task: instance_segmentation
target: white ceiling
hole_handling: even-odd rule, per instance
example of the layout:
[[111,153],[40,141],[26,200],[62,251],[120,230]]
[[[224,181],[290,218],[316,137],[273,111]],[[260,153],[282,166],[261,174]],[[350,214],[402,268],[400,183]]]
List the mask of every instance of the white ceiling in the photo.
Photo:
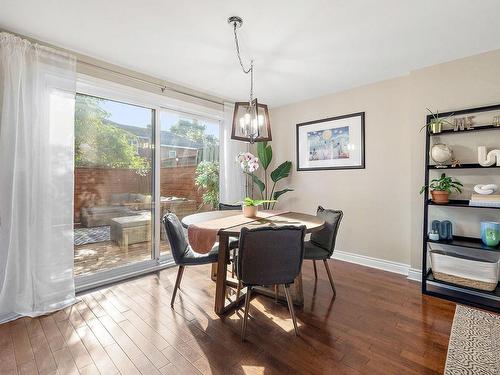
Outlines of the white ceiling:
[[414,69],[500,48],[500,0],[261,0],[186,0],[182,1],[162,0],[0,0],[0,27],[116,64],[228,99],[246,100],[248,93],[248,80],[242,73],[235,57],[232,30],[226,22],[228,16],[239,15],[245,20],[240,33],[243,56],[253,56],[256,62],[256,94],[260,101],[276,106],[322,95],[405,74]]

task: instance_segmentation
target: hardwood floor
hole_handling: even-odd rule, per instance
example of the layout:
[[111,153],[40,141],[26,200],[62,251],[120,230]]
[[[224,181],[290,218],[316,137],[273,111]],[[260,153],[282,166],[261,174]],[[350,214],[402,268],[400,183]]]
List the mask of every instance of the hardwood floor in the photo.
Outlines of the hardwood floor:
[[175,281],[176,269],[163,270],[160,275],[148,276],[80,296],[76,305],[48,316],[34,319],[25,318],[0,326],[0,374],[180,374],[439,374],[443,372],[449,335],[454,313],[454,304],[420,294],[420,285],[398,275],[338,261],[330,261],[337,288],[337,296],[334,300],[324,268],[318,267],[319,279],[315,284],[312,263],[306,261],[303,269],[305,304],[302,309],[296,308],[301,336],[296,338],[286,305],[277,304],[270,298],[259,296],[252,300],[246,342],[240,342],[241,310],[221,319],[213,311],[215,283],[210,281],[210,266],[187,267],[174,310],[169,307],[171,291]]

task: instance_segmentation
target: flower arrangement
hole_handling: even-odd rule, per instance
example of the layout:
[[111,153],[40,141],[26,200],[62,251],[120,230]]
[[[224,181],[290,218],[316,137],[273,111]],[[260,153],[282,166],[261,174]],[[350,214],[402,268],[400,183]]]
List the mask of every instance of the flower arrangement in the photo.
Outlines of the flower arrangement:
[[236,160],[236,161],[240,163],[240,166],[243,172],[248,173],[254,173],[259,167],[259,159],[249,152],[242,152],[237,155]]

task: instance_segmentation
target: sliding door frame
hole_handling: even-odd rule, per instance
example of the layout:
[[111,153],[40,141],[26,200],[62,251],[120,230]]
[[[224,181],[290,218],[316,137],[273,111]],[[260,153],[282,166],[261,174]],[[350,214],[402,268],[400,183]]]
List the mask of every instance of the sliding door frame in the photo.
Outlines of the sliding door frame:
[[[123,280],[160,270],[174,265],[173,258],[160,255],[161,212],[160,191],[161,155],[159,151],[161,146],[161,139],[160,134],[161,128],[160,117],[161,111],[165,111],[184,114],[197,118],[208,120],[223,121],[223,114],[222,105],[220,109],[210,108],[178,99],[172,98],[82,74],[78,74],[77,81],[77,93],[96,97],[150,109],[153,111],[153,157],[152,194],[153,198],[152,203],[152,238],[151,259],[117,267],[109,270],[100,271],[90,274],[75,277],[75,291],[80,292]],[[222,126],[218,129],[221,133]]]

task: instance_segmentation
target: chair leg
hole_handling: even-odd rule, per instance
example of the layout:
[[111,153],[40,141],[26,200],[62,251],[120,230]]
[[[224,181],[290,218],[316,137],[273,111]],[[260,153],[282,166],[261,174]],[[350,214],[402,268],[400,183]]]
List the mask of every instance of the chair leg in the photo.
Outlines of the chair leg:
[[241,281],[238,281],[238,284],[236,294],[236,299],[239,299],[242,287],[242,285]]
[[333,292],[334,296],[336,295],[336,289],[334,283],[334,282],[329,266],[328,262],[325,258],[323,261],[327,272],[328,276]]
[[274,285],[275,299],[275,303],[278,303],[279,297],[278,299],[279,289],[279,285],[277,284]]
[[241,341],[245,341],[245,335],[249,310],[250,306],[251,288],[251,286],[247,286],[247,290],[245,302],[245,307],[241,333]]
[[172,295],[171,302],[171,307],[173,308],[178,288],[179,289],[183,273],[185,266],[179,266],[176,280],[174,288]]
[[315,279],[317,280],[318,276],[317,272],[317,268],[315,260],[313,260],[313,264],[314,270]]
[[232,252],[233,254],[232,258],[231,273],[231,277],[234,278],[235,276],[235,251],[233,248]]
[[289,284],[285,284],[285,285],[284,289],[287,301],[288,306],[293,323],[296,336],[299,336],[299,333],[294,310],[293,302],[290,293],[289,288]]

